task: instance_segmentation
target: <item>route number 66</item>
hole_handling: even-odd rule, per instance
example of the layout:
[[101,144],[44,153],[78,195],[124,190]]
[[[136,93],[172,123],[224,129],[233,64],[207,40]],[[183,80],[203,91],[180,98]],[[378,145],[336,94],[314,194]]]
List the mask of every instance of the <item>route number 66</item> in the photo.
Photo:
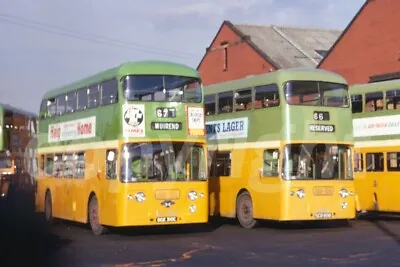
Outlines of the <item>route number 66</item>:
[[329,120],[329,114],[325,112],[314,112],[313,115],[314,120],[320,121],[325,120]]

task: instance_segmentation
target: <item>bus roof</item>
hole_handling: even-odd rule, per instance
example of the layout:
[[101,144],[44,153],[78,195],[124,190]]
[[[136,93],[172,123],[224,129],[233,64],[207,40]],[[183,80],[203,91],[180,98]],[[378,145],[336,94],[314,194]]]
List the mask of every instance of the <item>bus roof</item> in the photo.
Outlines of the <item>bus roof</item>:
[[292,80],[312,80],[327,81],[345,84],[348,82],[340,75],[334,72],[329,71],[321,69],[309,68],[305,68],[301,67],[297,68],[281,69],[276,71],[263,74],[259,75],[251,75],[244,78],[234,80],[211,85],[205,87],[205,95],[212,94],[219,92],[228,91],[238,89],[242,89],[253,86],[264,85],[268,82],[273,83]]
[[390,90],[395,89],[400,89],[400,79],[395,79],[397,80],[391,80],[378,82],[363,84],[355,84],[351,86],[349,90],[350,94],[359,94],[375,92]]
[[23,116],[31,117],[35,118],[39,116],[38,115],[31,112],[29,112],[25,110],[11,106],[12,105],[0,103],[0,108],[1,108],[6,111],[10,111],[14,113],[16,113]]
[[191,77],[200,77],[198,71],[195,69],[185,65],[172,62],[164,61],[146,60],[148,61],[125,62],[116,67],[105,70],[80,80],[58,88],[48,91],[42,98],[49,98],[57,96],[60,94],[65,93],[76,90],[89,85],[109,79],[124,75],[134,74],[141,75],[151,75],[149,74],[159,75],[163,74],[168,75],[177,75]]

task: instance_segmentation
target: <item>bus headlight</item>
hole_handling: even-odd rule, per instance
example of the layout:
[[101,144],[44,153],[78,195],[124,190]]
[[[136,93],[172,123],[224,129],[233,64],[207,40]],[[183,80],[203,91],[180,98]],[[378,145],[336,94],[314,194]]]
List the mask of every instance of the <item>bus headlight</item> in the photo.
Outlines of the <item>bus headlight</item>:
[[145,201],[146,198],[144,193],[143,192],[139,192],[135,194],[135,198],[138,202],[142,202]]
[[305,191],[302,189],[298,189],[296,193],[299,199],[300,198],[304,198],[305,196]]
[[196,200],[198,197],[197,192],[195,191],[190,191],[188,194],[188,198],[192,201]]
[[345,189],[341,189],[339,193],[342,198],[347,198],[345,197],[349,196],[349,192]]

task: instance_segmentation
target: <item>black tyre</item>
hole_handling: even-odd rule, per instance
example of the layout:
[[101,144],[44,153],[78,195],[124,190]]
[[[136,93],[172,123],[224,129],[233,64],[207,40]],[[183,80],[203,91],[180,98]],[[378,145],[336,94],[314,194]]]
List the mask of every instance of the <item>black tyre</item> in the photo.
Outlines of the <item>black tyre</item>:
[[51,193],[48,191],[47,190],[45,197],[44,217],[46,222],[49,224],[51,224],[53,222],[52,209],[52,202]]
[[89,202],[88,211],[88,216],[91,229],[94,234],[98,236],[103,234],[106,232],[106,228],[102,225],[100,224],[99,219],[99,208],[97,198],[96,196],[92,196]]
[[236,214],[239,222],[242,227],[246,229],[250,229],[256,227],[258,223],[253,217],[253,206],[251,197],[249,193],[247,192],[243,192],[238,196],[236,206]]

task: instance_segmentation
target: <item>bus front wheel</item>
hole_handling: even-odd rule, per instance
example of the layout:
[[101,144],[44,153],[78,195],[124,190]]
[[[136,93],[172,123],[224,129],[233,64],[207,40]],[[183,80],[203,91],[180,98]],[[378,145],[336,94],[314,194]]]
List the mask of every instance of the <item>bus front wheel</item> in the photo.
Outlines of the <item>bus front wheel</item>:
[[99,219],[99,209],[98,202],[96,196],[92,196],[90,199],[89,206],[88,211],[89,209],[89,221],[91,228],[92,232],[96,235],[101,235],[106,232],[106,228],[102,225],[100,224]]
[[251,197],[249,193],[247,192],[243,192],[238,196],[236,206],[236,212],[238,220],[241,226],[246,229],[250,229],[256,227],[257,223],[257,222],[253,217],[253,206]]

